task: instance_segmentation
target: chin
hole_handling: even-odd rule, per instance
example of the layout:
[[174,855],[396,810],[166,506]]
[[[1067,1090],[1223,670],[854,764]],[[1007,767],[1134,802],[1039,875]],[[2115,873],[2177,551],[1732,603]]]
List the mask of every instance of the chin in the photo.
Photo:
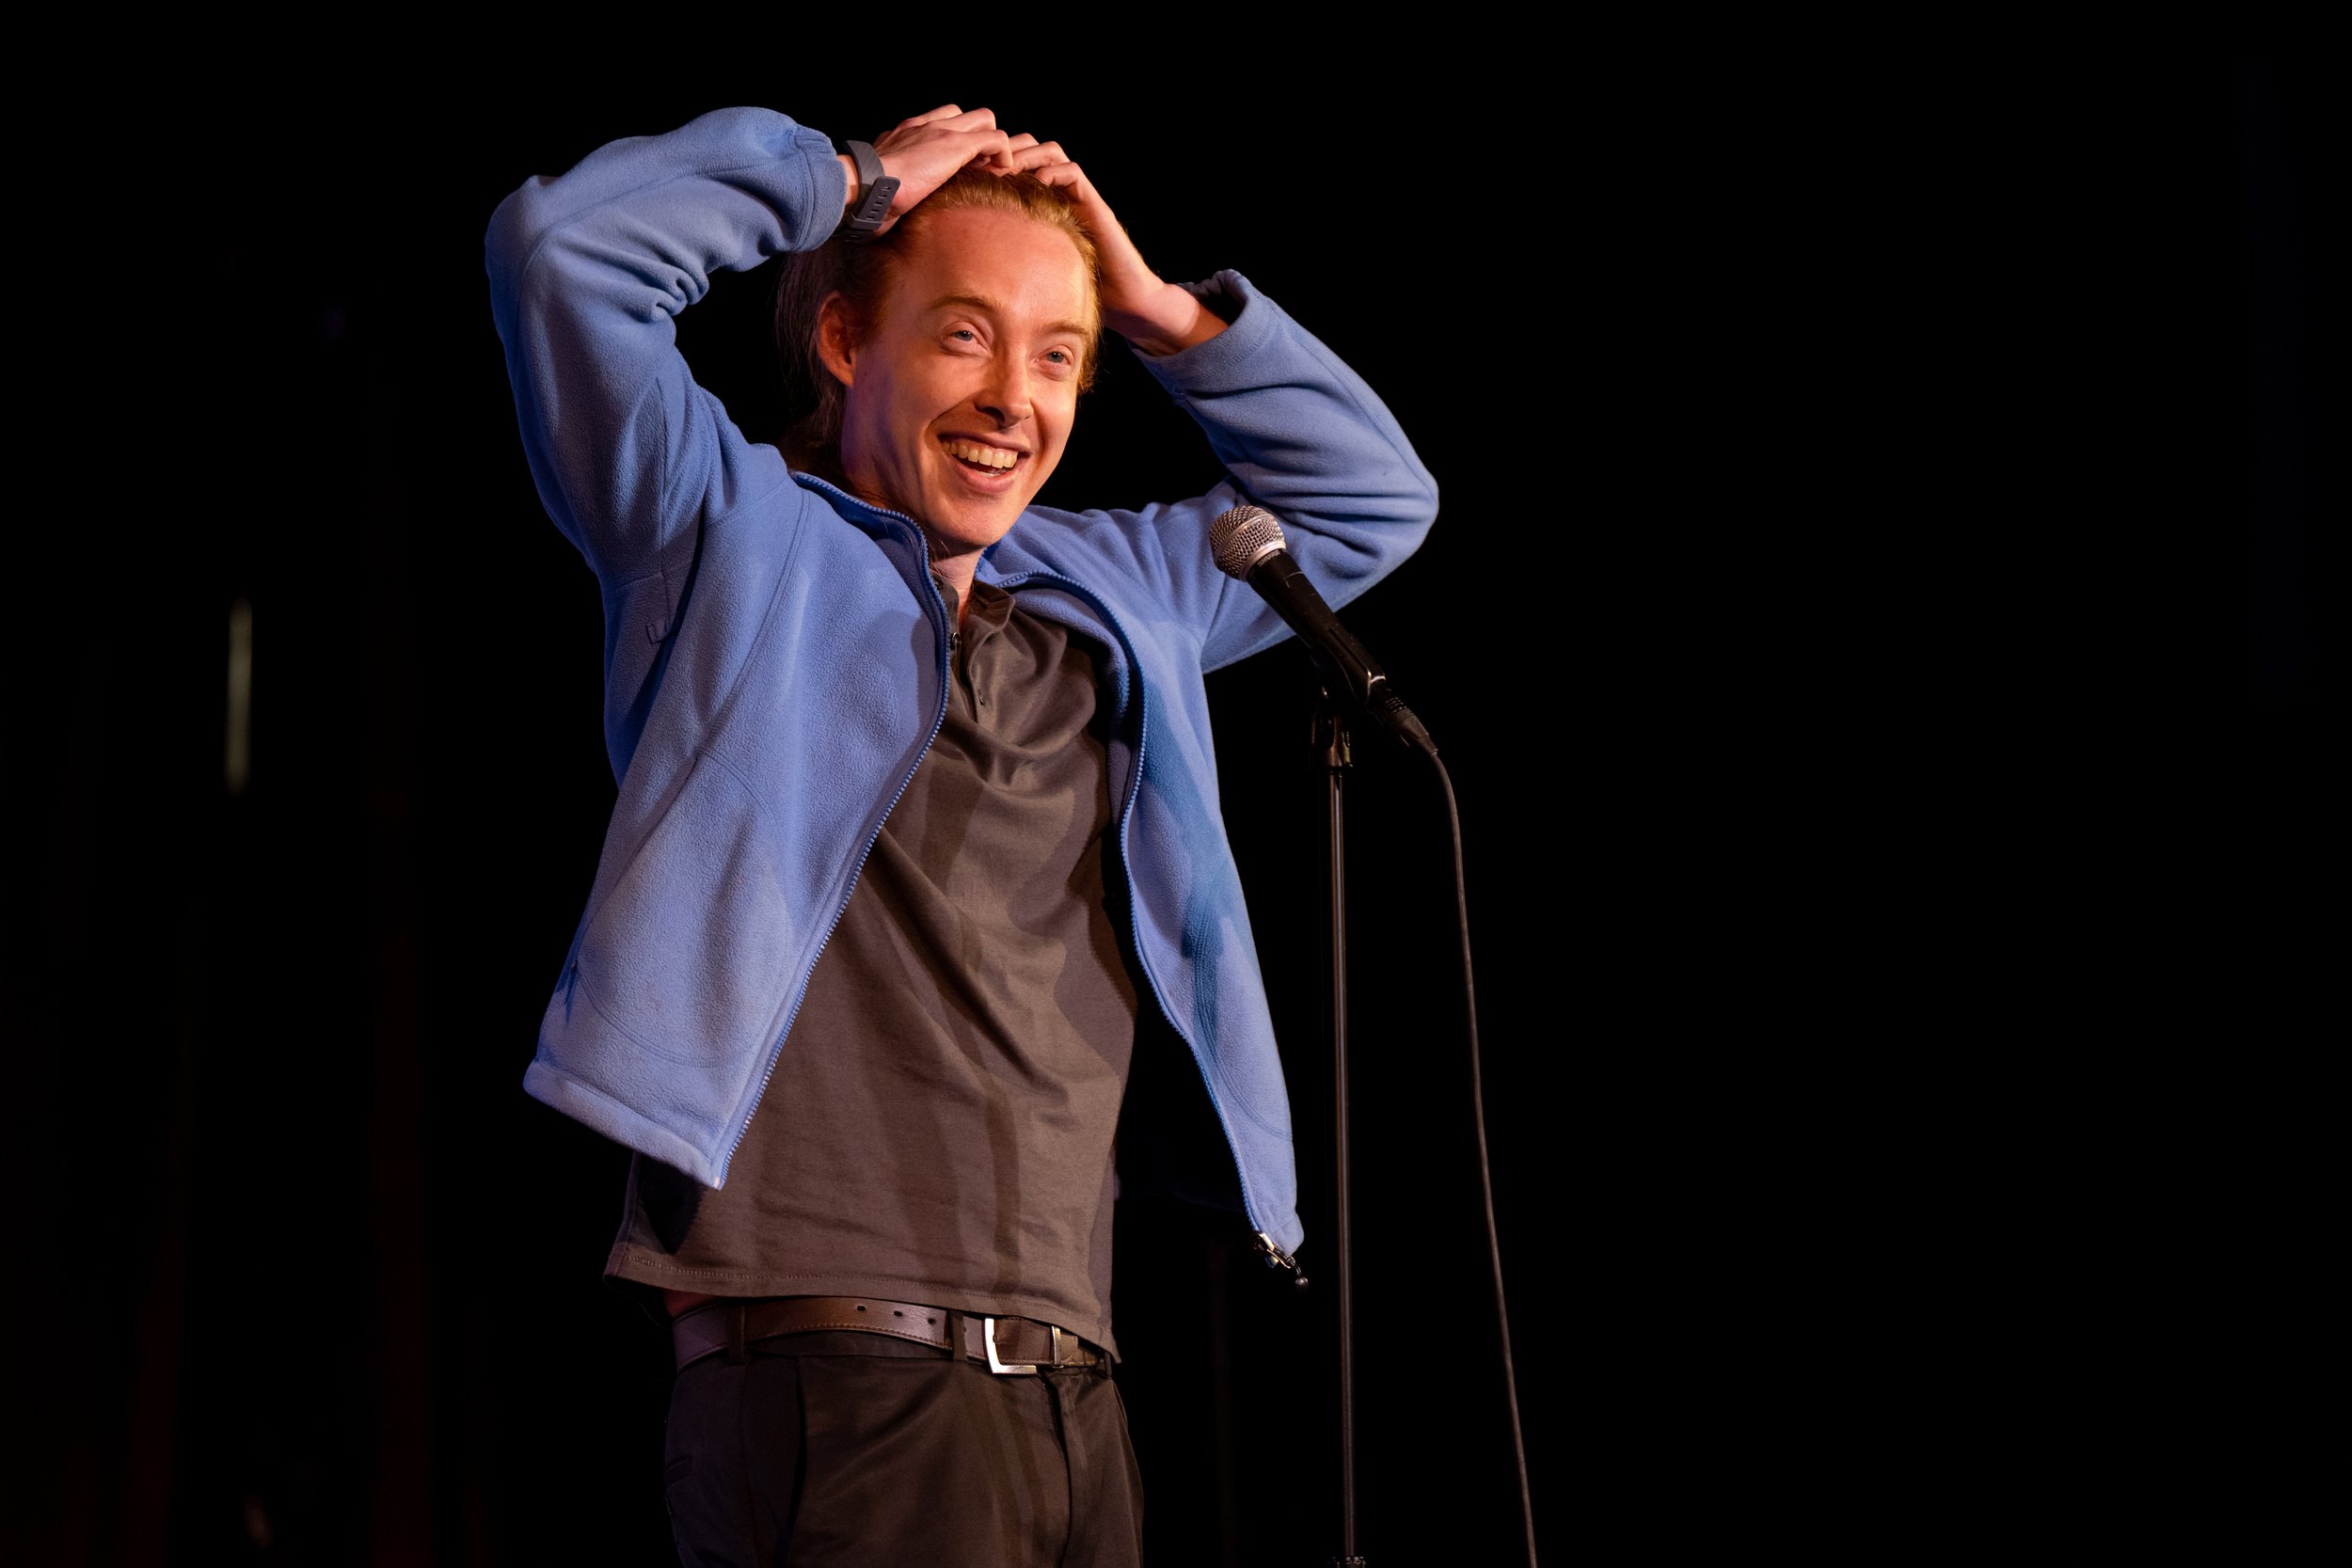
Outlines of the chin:
[[945,508],[934,511],[926,530],[932,539],[935,551],[946,553],[975,553],[992,546],[1012,531],[1026,504],[1025,499],[1020,505],[977,513],[966,508]]

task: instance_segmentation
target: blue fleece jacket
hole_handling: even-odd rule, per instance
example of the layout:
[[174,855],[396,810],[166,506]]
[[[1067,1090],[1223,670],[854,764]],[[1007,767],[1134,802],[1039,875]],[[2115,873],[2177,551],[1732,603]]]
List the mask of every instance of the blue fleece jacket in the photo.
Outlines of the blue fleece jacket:
[[[548,1008],[525,1089],[549,1105],[714,1187],[723,1184],[810,975],[883,819],[929,747],[946,709],[949,627],[917,527],[787,466],[775,447],[748,439],[691,375],[675,342],[675,317],[704,295],[713,275],[824,242],[844,210],[844,176],[829,138],[768,110],[710,113],[671,134],[608,144],[562,177],[532,179],[500,205],[487,236],[487,269],[529,463],[547,510],[596,574],[605,610],[605,728],[619,793],[583,917]],[[1111,795],[1133,897],[1136,948],[1152,996],[1193,1053],[1228,1140],[1250,1225],[1287,1254],[1301,1241],[1286,1094],[1237,871],[1222,827],[1202,673],[1269,646],[1288,630],[1251,590],[1216,570],[1206,539],[1213,519],[1247,500],[1284,520],[1290,551],[1335,605],[1363,591],[1416,548],[1436,511],[1436,487],[1386,409],[1359,379],[1236,273],[1200,286],[1232,325],[1205,344],[1144,363],[1207,434],[1229,477],[1204,497],[1132,511],[1027,510],[977,574],[1108,648]]]

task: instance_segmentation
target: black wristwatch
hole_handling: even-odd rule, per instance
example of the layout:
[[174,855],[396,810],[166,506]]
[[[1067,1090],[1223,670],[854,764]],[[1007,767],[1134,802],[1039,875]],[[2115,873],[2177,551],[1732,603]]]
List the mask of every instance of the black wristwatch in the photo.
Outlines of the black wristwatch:
[[837,230],[847,239],[854,241],[871,238],[887,219],[900,182],[896,177],[885,175],[876,150],[866,142],[848,139],[843,147],[857,167],[861,194]]

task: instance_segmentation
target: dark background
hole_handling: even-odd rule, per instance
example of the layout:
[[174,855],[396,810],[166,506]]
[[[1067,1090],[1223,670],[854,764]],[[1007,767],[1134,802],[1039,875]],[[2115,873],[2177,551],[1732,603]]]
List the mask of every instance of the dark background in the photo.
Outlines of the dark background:
[[[2339,642],[2318,610],[2341,493],[2335,234],[2317,211],[2318,77],[2294,49],[1979,55],[1888,50],[1856,71],[1803,39],[1723,47],[1508,39],[1438,66],[1400,39],[1377,73],[1268,48],[1171,91],[1063,47],[941,45],[985,66],[860,65],[800,86],[809,40],[743,34],[711,69],[515,86],[514,72],[379,60],[373,88],[298,71],[137,96],[137,126],[60,138],[34,186],[91,236],[55,348],[54,438],[21,455],[58,483],[36,516],[37,697],[15,771],[40,804],[15,1124],[33,1243],[10,1374],[32,1536],[64,1562],[660,1562],[663,1337],[598,1278],[626,1159],[518,1087],[609,813],[593,579],[541,513],[521,457],[480,259],[489,212],[522,179],[728,103],[765,103],[843,137],[953,99],[1066,143],[1166,277],[1238,267],[1332,345],[1391,404],[1443,489],[1431,543],[1345,616],[1438,736],[1462,805],[1498,1212],[1539,1533],[1549,1554],[1739,1538],[1862,1544],[1883,1524],[1991,1532],[1946,1493],[2061,1491],[2051,1431],[2164,1409],[2096,1399],[2179,1298],[2099,1333],[2091,1311],[2161,1247],[2235,1244],[2208,1199],[2246,1149],[2283,1186],[2304,1155],[2246,1131],[2248,1054],[2292,1077],[2316,949],[2320,715],[2341,697]],[[1321,1562],[1339,1547],[1319,865],[1304,660],[1283,648],[1213,678],[1225,795],[1293,1077],[1313,1290],[1296,1296],[1248,1257],[1230,1219],[1159,1204],[1121,1216],[1122,1367],[1160,1562]],[[1519,1533],[1480,1206],[1440,796],[1408,757],[1367,741],[1350,788],[1361,1548],[1376,1563],[1507,1560]],[[1127,505],[1214,481],[1191,427],[1114,355],[1046,499]],[[767,387],[764,275],[724,280],[680,333],[697,372],[758,429]],[[224,784],[225,651],[235,604],[253,625],[250,775]],[[2019,1327],[2022,1298],[2066,1325],[2070,1375],[2033,1381],[2051,1340]],[[1997,1420],[2011,1444],[1989,1469],[1965,1434]]]

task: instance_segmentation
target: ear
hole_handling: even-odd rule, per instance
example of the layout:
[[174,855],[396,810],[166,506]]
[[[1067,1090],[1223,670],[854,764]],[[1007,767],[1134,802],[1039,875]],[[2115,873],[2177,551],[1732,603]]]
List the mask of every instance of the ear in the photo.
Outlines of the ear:
[[840,291],[834,291],[820,305],[818,315],[817,334],[818,356],[829,372],[846,388],[854,383],[855,331],[849,304]]

